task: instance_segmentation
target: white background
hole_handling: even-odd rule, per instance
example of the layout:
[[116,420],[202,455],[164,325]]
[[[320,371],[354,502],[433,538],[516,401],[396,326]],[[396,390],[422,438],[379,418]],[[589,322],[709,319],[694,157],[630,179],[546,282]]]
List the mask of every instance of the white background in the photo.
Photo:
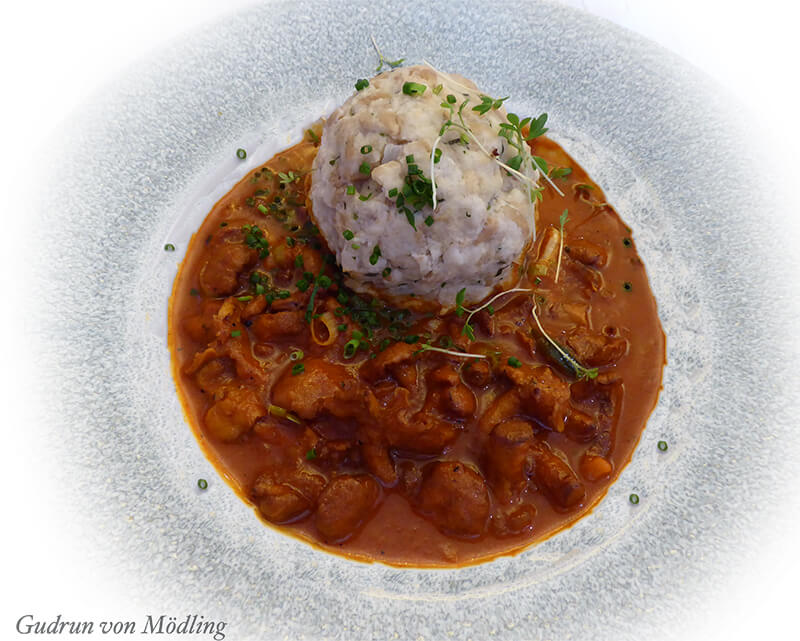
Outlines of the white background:
[[[13,638],[13,624],[20,613],[34,610],[43,616],[96,611],[107,605],[124,616],[124,608],[110,587],[81,575],[81,558],[71,558],[69,541],[59,541],[57,523],[52,523],[38,501],[36,460],[29,434],[35,427],[24,422],[27,379],[25,345],[14,339],[16,327],[31,321],[16,314],[16,301],[42,292],[24,292],[16,276],[27,257],[21,256],[15,238],[36,232],[26,226],[25,194],[17,188],[23,177],[35,170],[37,157],[47,152],[42,146],[63,120],[106,81],[155,48],[201,24],[249,3],[241,0],[138,0],[124,3],[92,0],[5,3],[0,28],[0,82],[3,92],[0,126],[0,177],[3,231],[0,235],[0,273],[3,305],[0,404],[4,452],[1,468],[3,579],[7,594],[0,598],[0,639]],[[795,3],[770,0],[731,3],[718,0],[567,0],[571,4],[610,19],[668,47],[733,91],[759,121],[767,125],[773,137],[775,163],[796,167],[799,104],[796,86],[800,59],[798,12]],[[746,580],[719,588],[727,594],[725,602],[709,610],[708,629],[697,630],[697,639],[798,639],[800,632],[794,625],[800,568],[797,551],[786,546],[765,550],[759,566]]]

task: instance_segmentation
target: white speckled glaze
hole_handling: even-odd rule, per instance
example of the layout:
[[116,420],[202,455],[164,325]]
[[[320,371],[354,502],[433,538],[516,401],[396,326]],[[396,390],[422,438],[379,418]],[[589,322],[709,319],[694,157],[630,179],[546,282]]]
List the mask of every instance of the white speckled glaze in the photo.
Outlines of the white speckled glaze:
[[[230,639],[585,639],[680,638],[719,584],[727,579],[775,517],[798,440],[791,435],[789,413],[796,385],[791,377],[775,378],[774,353],[797,362],[796,344],[787,337],[786,321],[796,308],[789,283],[770,277],[778,266],[797,259],[773,243],[770,230],[782,208],[766,179],[741,157],[740,120],[723,91],[675,56],[612,25],[556,4],[438,2],[434,11],[409,3],[359,1],[339,3],[277,2],[253,7],[178,41],[133,68],[98,95],[65,125],[51,161],[59,208],[41,207],[36,222],[55,240],[37,263],[37,277],[48,293],[37,358],[46,379],[44,411],[52,434],[56,495],[96,558],[140,604],[225,617]],[[511,95],[508,109],[527,114],[548,111],[552,135],[586,168],[631,227],[648,270],[669,342],[663,394],[631,462],[599,507],[574,527],[519,555],[456,571],[421,571],[360,564],[323,553],[264,526],[221,480],[198,448],[175,395],[165,337],[168,294],[188,238],[210,208],[237,178],[282,147],[349,94],[355,78],[371,76],[375,63],[368,35],[373,33],[386,54],[464,74],[495,95]],[[204,494],[195,487],[199,476],[211,480]],[[238,146],[250,152],[245,162],[234,157]],[[627,501],[634,490],[642,499],[637,507]],[[663,438],[671,445],[665,454],[655,446]],[[165,241],[177,245],[175,254],[163,251]]]

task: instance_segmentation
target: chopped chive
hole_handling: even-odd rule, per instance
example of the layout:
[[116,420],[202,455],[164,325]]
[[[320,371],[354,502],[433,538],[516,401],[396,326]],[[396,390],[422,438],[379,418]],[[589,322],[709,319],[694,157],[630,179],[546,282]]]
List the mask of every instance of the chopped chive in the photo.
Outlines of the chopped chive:
[[347,324],[340,324],[338,325],[337,326],[337,331],[342,332],[346,331],[347,327]]
[[247,153],[245,149],[241,148],[238,148],[236,152],[236,156],[241,160],[245,159],[247,157]]
[[432,226],[434,222],[434,221],[433,217],[429,215],[424,220],[425,225],[428,226]]
[[317,458],[317,454],[315,448],[312,447],[312,448],[307,451],[305,456],[306,460],[313,460]]
[[235,330],[230,332],[230,336],[234,338],[241,336],[242,333],[241,330]]
[[304,357],[304,352],[301,350],[295,350],[290,353],[289,357],[291,361],[298,361],[303,359]]
[[435,95],[439,95],[441,92],[443,88],[443,84],[439,84],[434,87],[433,87],[432,91]]
[[428,87],[424,84],[412,82],[405,82],[402,89],[403,93],[407,95],[413,96],[422,95]]
[[355,90],[360,91],[369,86],[369,81],[366,79],[358,79],[355,84]]
[[398,194],[398,190],[397,188],[393,188],[388,191],[388,196],[391,198],[395,198]]
[[304,292],[308,289],[309,285],[308,281],[304,279],[300,279],[296,284],[297,289],[302,292]]
[[382,276],[385,278],[389,276],[391,272],[391,268],[390,267],[386,267],[382,272]]
[[371,152],[372,152],[373,148],[371,145],[365,145],[360,148],[361,155],[362,154],[367,154]]
[[509,366],[516,368],[520,368],[522,364],[520,360],[515,357],[509,357],[507,362]]
[[206,479],[200,478],[197,482],[198,488],[202,490],[206,490],[208,487],[208,483]]
[[369,176],[371,173],[371,168],[369,164],[365,162],[362,162],[359,168],[359,172],[365,175]]
[[247,302],[252,300],[254,296],[248,295],[243,296],[237,297],[237,301],[242,302]]
[[310,139],[311,137],[312,142],[319,142],[320,138],[319,137],[312,129],[308,129],[306,132],[309,137]]
[[658,442],[657,446],[660,451],[667,451],[668,447],[668,445],[666,441],[662,440]]
[[332,282],[331,278],[325,275],[320,275],[316,280],[319,287],[325,289],[331,286]]
[[455,104],[457,99],[456,98],[453,94],[448,94],[446,98],[447,102],[451,104]]
[[632,493],[629,497],[630,502],[635,505],[639,503],[640,499],[638,495],[634,493]]
[[304,372],[305,368],[305,366],[303,363],[299,362],[300,363],[295,363],[292,368],[291,371],[292,376],[296,376]]
[[266,215],[268,212],[268,210],[265,205],[264,205],[260,203],[257,207],[257,208],[262,214]]
[[351,230],[347,229],[343,231],[343,236],[345,240],[349,241],[353,239],[354,238],[354,234]]
[[168,243],[164,245],[164,250],[170,252],[175,251],[175,247],[173,244],[169,243]]
[[347,195],[354,195],[355,193],[355,189],[354,185],[348,185],[346,191]]
[[438,148],[437,148],[434,153],[434,163],[439,163],[442,155],[442,150]]
[[358,347],[360,341],[357,339],[352,339],[344,345],[343,354],[343,358],[348,360],[354,357]]
[[380,246],[376,245],[373,250],[369,258],[369,264],[374,265],[377,263],[378,259],[381,255],[381,251]]

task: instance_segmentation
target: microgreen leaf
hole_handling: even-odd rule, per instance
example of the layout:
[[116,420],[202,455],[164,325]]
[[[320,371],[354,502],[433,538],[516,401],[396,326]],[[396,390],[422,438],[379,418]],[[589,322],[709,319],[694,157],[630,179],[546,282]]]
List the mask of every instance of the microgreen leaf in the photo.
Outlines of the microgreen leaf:
[[572,168],[568,167],[562,167],[560,168],[555,168],[551,169],[550,174],[551,178],[565,178],[572,173]]
[[465,298],[466,288],[461,288],[463,289],[459,290],[456,296],[456,307],[455,312],[456,316],[460,317],[464,314],[465,310],[463,304]]
[[537,118],[530,121],[529,134],[524,138],[527,142],[546,133],[549,130],[544,126],[547,120],[547,114],[543,113]]
[[557,283],[559,275],[562,258],[564,242],[564,227],[569,218],[568,213],[568,209],[565,208],[559,218],[559,249],[556,272],[555,271],[554,283]]
[[293,183],[291,182],[299,181],[300,176],[291,171],[287,172],[289,173],[278,172],[279,179],[281,184],[285,184],[287,185]]
[[373,35],[370,36],[373,45],[377,54],[379,58],[379,63],[375,71],[380,72],[384,64],[386,64],[391,68],[395,68],[401,65],[405,60],[405,58],[402,58],[392,61],[386,59],[381,52]]

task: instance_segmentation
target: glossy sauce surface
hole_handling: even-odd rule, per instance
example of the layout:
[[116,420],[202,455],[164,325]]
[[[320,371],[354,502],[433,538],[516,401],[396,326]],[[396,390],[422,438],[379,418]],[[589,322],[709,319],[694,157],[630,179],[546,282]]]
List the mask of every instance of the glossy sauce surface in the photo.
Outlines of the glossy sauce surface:
[[[390,308],[345,289],[340,272],[309,218],[306,199],[315,144],[309,139],[281,153],[246,177],[218,202],[193,238],[175,283],[171,301],[169,339],[177,388],[189,420],[207,456],[239,494],[266,521],[317,546],[358,559],[417,566],[459,566],[515,552],[571,524],[594,506],[629,460],[660,390],[665,344],[655,302],[629,229],[605,200],[602,191],[555,142],[540,137],[534,151],[564,176],[553,178],[565,196],[546,186],[538,211],[537,240],[517,269],[524,292],[506,294],[468,320],[474,340],[465,329],[466,314],[437,315]],[[424,345],[483,356],[479,359],[425,350]],[[538,328],[532,308],[547,335],[563,350],[561,354]]]

